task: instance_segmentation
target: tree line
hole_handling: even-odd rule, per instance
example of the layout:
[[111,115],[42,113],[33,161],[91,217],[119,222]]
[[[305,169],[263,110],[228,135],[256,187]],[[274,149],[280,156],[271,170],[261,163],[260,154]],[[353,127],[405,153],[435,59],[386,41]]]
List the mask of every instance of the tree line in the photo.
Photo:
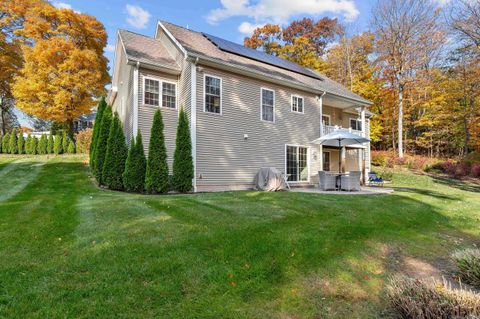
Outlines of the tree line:
[[472,151],[480,152],[480,0],[455,0],[445,7],[439,7],[437,2],[429,0],[381,0],[374,6],[369,31],[357,33],[351,31],[352,27],[340,24],[336,19],[324,18],[317,21],[307,18],[295,21],[283,28],[279,25],[267,24],[256,29],[243,43],[247,46],[295,62],[324,74],[374,103],[369,109],[375,114],[371,121],[371,138],[373,147],[379,150],[395,150],[400,158],[406,152],[437,157],[463,156]]
[[138,130],[136,138],[132,138],[129,145],[127,145],[122,124],[117,113],[112,114],[112,109],[102,98],[98,106],[90,148],[90,166],[93,174],[99,185],[114,190],[143,193],[156,194],[166,193],[171,190],[184,193],[192,190],[193,168],[192,149],[188,119],[183,109],[180,110],[176,135],[176,146],[174,154],[172,175],[170,179],[165,142],[163,121],[160,109],[155,111],[153,120],[148,150],[148,157],[145,156],[141,132]]

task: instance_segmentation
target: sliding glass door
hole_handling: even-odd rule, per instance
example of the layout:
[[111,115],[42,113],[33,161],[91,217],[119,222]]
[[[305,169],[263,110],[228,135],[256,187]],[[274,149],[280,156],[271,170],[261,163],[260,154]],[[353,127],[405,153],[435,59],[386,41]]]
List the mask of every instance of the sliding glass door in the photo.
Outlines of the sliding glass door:
[[309,176],[308,167],[308,148],[300,146],[294,146],[286,145],[286,172],[289,176],[288,180],[293,182],[308,181],[308,174]]

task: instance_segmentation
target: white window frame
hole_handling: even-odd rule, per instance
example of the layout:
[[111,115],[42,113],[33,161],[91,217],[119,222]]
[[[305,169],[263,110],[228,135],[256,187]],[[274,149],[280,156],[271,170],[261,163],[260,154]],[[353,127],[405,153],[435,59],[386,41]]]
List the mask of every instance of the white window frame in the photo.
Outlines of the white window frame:
[[[222,115],[223,113],[223,81],[221,77],[210,74],[204,73],[203,80],[203,112],[209,114],[218,115]],[[212,78],[219,79],[220,81],[220,113],[211,112],[206,110],[206,77],[210,77]]]
[[310,153],[311,151],[310,146],[295,144],[285,144],[284,151],[284,171],[286,175],[287,173],[287,147],[297,147],[297,150],[299,147],[306,148],[307,150],[307,180],[305,181],[288,181],[288,183],[293,184],[306,183],[310,183],[311,176],[310,175],[310,167],[311,163],[310,158]]
[[[361,119],[355,118],[349,118],[349,128],[353,129],[351,130],[363,131],[363,127],[363,123],[362,123]],[[362,128],[361,130],[359,130],[356,128],[352,128],[351,121],[354,120],[357,122],[357,125],[359,121],[360,123],[360,125]]]
[[[295,94],[291,94],[291,112],[295,113],[304,114],[305,108],[305,98],[303,96]],[[298,99],[302,99],[302,112],[298,111]],[[294,98],[297,98],[297,111],[293,110],[293,102]]]
[[[166,109],[177,110],[178,108],[178,86],[176,82],[166,80],[162,80],[161,83],[160,91],[161,97],[161,102],[160,107]],[[174,108],[166,107],[163,106],[163,83],[173,84],[175,87],[175,106]]]
[[[323,117],[328,117],[329,121],[329,124],[323,124],[325,125],[332,126],[331,120],[331,116],[327,114],[322,114],[322,118]],[[323,122],[323,118],[322,119]]]
[[[176,82],[172,81],[164,80],[160,78],[156,77],[148,76],[143,76],[143,79],[142,84],[143,82],[142,91],[142,105],[148,106],[151,107],[158,107],[164,109],[177,110],[178,108],[178,86]],[[145,90],[146,86],[145,83],[147,79],[159,82],[159,105],[146,104],[145,101]],[[172,84],[175,86],[175,108],[165,107],[163,107],[163,83],[167,83]]]
[[[274,124],[276,120],[275,111],[276,111],[275,94],[275,90],[265,87],[261,87],[260,90],[260,120],[263,122],[268,123],[272,123]],[[273,92],[273,121],[268,121],[263,119],[263,90],[265,90]]]

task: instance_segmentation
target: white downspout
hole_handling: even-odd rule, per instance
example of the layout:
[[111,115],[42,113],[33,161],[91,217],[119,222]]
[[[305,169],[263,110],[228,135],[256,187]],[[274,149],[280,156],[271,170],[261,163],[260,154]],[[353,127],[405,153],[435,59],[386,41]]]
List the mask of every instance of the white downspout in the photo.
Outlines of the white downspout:
[[138,130],[138,116],[139,92],[139,63],[138,61],[134,67],[134,71],[133,78],[134,76],[133,85],[133,131],[132,133],[134,138],[138,137],[137,136]]
[[194,192],[197,192],[197,140],[196,136],[197,130],[197,114],[196,91],[196,77],[197,79],[196,72],[197,70],[198,56],[193,63],[190,63],[191,73],[191,121],[190,125],[192,146],[192,155],[194,172],[194,176],[192,181]]

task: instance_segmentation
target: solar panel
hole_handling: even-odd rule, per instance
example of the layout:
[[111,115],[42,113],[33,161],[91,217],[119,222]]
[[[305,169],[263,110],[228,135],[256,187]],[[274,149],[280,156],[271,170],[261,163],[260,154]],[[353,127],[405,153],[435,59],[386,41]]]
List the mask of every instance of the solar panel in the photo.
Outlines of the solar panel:
[[221,50],[227,52],[237,55],[245,57],[271,65],[287,70],[307,76],[321,80],[323,80],[319,75],[312,71],[297,64],[277,57],[251,48],[246,47],[236,43],[214,36],[204,33],[202,33],[207,39],[215,45]]

